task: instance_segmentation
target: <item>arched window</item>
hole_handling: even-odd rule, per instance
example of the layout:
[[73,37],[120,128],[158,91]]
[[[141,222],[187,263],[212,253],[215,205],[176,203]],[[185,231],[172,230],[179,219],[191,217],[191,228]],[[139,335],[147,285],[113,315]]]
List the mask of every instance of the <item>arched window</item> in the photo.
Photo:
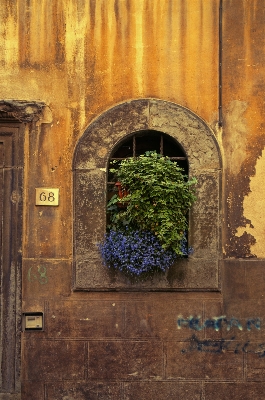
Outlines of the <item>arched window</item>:
[[[221,159],[218,145],[210,128],[197,116],[185,108],[175,104],[153,99],[144,99],[123,103],[105,112],[89,125],[77,145],[73,164],[74,178],[74,290],[219,290],[219,262],[221,258],[220,209]],[[114,277],[102,263],[97,244],[103,240],[106,229],[106,219],[107,187],[112,185],[108,175],[108,167],[110,158],[122,158],[143,153],[147,150],[154,150],[177,159],[186,172],[197,178],[197,200],[190,213],[190,227],[189,240],[195,253],[187,259],[180,260],[166,275],[143,283],[133,284],[123,278]]]
[[187,165],[187,158],[183,149],[177,142],[174,138],[160,131],[154,130],[144,130],[142,131],[134,132],[130,135],[121,141],[114,149],[111,158],[119,158],[136,157],[143,154],[147,151],[155,151],[160,154],[170,157],[172,160],[176,160],[180,163],[182,163],[185,169]]

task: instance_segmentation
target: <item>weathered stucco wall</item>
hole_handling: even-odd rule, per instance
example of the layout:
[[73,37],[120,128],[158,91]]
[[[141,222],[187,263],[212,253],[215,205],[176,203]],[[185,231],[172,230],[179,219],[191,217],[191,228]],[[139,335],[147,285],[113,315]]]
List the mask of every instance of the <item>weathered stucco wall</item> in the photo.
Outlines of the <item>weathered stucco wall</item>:
[[[230,395],[232,385],[235,400],[262,397],[265,389],[264,374],[264,245],[263,190],[265,137],[264,133],[265,31],[265,7],[262,0],[46,0],[1,0],[0,5],[0,100],[24,100],[46,105],[41,115],[32,121],[22,121],[24,128],[23,240],[23,286],[22,311],[43,311],[45,316],[45,332],[26,332],[22,334],[22,399],[44,400],[100,398],[133,400],[139,398],[184,399],[223,400]],[[144,98],[173,102],[192,111],[212,129],[222,155],[224,179],[220,191],[222,199],[222,230],[223,260],[220,265],[221,292],[130,293],[88,293],[72,291],[73,231],[73,158],[76,145],[89,125],[105,112],[118,104]],[[60,188],[60,207],[35,206],[35,187]],[[219,29],[220,5],[222,5],[222,43],[219,44]],[[219,49],[222,49],[222,88],[219,73]],[[222,106],[223,126],[219,126],[219,106]]]
[[[223,136],[224,159],[227,173],[225,198],[227,207],[227,233],[225,253],[228,257],[264,257],[263,243],[264,221],[262,207],[257,207],[249,213],[247,204],[250,193],[250,179],[260,183],[262,188],[263,176],[256,169],[257,161],[261,158],[265,143],[264,126],[264,98],[263,100],[265,71],[264,64],[264,38],[265,28],[263,23],[265,12],[263,1],[238,1],[236,5],[231,1],[225,1],[223,12],[223,96],[224,119]],[[262,201],[261,192],[252,193],[256,200]]]
[[[188,107],[211,124],[216,124],[218,103],[218,1],[140,1],[136,0],[124,1],[48,1],[44,0],[30,1],[1,2],[0,8],[2,21],[1,26],[1,95],[3,99],[31,99],[44,101],[52,109],[53,122],[46,124],[31,137],[27,151],[29,161],[26,176],[29,181],[25,194],[30,211],[25,219],[28,223],[24,252],[25,256],[66,257],[71,256],[71,241],[72,219],[68,217],[71,207],[72,184],[70,172],[74,147],[90,121],[108,108],[125,100],[143,97],[154,97],[172,101]],[[61,208],[55,212],[46,210],[41,216],[34,208],[34,186],[61,187]],[[45,213],[54,213],[52,225],[46,223]],[[45,235],[39,241],[39,235]]]

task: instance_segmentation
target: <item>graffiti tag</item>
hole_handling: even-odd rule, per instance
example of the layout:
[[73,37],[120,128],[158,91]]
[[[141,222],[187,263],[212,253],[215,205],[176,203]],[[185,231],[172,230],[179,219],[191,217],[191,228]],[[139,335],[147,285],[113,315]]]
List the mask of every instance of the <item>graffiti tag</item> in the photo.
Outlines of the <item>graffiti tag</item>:
[[215,354],[219,354],[228,350],[234,352],[235,354],[244,353],[248,353],[257,354],[261,358],[265,357],[265,343],[260,343],[258,344],[247,341],[245,343],[241,343],[237,342],[235,337],[231,337],[230,339],[222,339],[218,340],[206,339],[201,340],[194,334],[186,341],[189,343],[188,347],[181,350],[182,354],[196,351],[198,352],[202,352]]
[[229,318],[225,316],[212,317],[211,319],[206,319],[203,323],[200,316],[191,316],[187,318],[183,318],[182,316],[178,316],[177,325],[178,329],[185,327],[196,331],[200,331],[205,328],[209,328],[218,331],[223,327],[225,327],[227,331],[234,327],[240,330],[247,329],[249,332],[253,328],[260,330],[261,326],[261,322],[260,318],[248,318],[243,322],[238,319],[233,317]]

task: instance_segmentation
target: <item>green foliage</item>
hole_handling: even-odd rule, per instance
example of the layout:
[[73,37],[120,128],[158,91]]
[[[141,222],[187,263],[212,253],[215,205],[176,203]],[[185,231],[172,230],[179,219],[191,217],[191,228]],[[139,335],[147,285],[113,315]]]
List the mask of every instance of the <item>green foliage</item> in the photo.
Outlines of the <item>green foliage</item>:
[[[107,207],[110,217],[109,229],[120,230],[126,227],[130,229],[138,229],[152,232],[157,236],[164,249],[172,248],[177,255],[182,255],[181,246],[181,241],[183,238],[184,232],[188,230],[187,213],[193,203],[196,199],[194,191],[195,178],[189,179],[183,174],[183,170],[178,166],[176,162],[172,162],[168,157],[162,156],[154,152],[148,152],[136,158],[128,158],[123,160],[116,169],[112,168],[110,172],[115,174],[118,180],[129,192],[125,197],[119,198],[116,194],[110,200]],[[127,207],[121,208],[122,205]]]

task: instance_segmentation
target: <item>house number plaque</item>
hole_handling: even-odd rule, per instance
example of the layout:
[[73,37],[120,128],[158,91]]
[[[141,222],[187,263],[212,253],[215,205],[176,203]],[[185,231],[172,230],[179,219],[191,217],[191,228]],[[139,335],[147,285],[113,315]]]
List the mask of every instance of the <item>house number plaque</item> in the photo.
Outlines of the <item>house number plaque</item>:
[[57,188],[36,188],[36,205],[53,206],[58,206],[59,204],[59,189]]

